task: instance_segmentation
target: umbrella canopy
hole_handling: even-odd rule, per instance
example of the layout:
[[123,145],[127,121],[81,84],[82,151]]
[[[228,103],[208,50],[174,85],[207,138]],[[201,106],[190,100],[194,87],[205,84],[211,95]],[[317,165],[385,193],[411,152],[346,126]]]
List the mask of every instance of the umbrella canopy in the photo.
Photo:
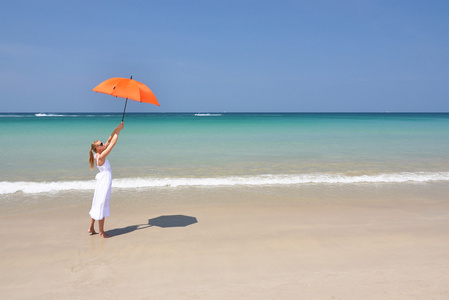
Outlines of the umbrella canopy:
[[106,80],[101,83],[94,88],[93,91],[110,95],[117,97],[126,98],[125,107],[122,119],[123,120],[126,109],[127,100],[129,99],[141,102],[144,102],[160,106],[155,96],[151,90],[144,84],[140,82],[133,80],[131,75],[131,79],[117,77]]

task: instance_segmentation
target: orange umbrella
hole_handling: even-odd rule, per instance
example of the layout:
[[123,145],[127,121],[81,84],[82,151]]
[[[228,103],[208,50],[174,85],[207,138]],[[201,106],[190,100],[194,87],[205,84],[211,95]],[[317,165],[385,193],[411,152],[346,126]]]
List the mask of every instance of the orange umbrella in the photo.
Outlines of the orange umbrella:
[[145,85],[137,81],[133,80],[131,75],[131,79],[117,77],[106,80],[101,83],[94,88],[93,91],[108,94],[117,97],[126,98],[125,106],[122,118],[122,122],[123,121],[126,109],[127,101],[129,99],[152,104],[159,106],[159,104],[155,96],[151,90]]

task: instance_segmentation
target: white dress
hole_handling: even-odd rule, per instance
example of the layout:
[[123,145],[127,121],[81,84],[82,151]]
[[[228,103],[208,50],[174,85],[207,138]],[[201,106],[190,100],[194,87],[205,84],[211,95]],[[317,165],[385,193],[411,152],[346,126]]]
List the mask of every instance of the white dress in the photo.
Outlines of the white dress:
[[98,156],[96,156],[96,160],[97,166],[100,172],[96,176],[96,185],[92,203],[91,209],[89,213],[92,219],[97,220],[101,220],[106,217],[110,216],[110,200],[111,196],[112,174],[111,167],[107,158],[102,166],[98,166]]

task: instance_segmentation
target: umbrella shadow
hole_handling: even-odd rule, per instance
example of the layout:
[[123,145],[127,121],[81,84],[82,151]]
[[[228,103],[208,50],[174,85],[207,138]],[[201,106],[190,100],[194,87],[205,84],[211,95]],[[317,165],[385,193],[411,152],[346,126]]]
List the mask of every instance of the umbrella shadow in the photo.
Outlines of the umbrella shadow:
[[164,215],[155,218],[149,219],[147,224],[131,225],[126,227],[113,229],[105,232],[113,237],[133,232],[137,230],[140,230],[156,226],[162,228],[185,227],[199,222],[195,217],[180,215]]
[[182,215],[164,215],[166,216],[162,216],[148,220],[148,224],[151,228],[151,226],[155,226],[163,228],[178,227],[185,227],[193,224],[198,223],[197,219],[194,217]]

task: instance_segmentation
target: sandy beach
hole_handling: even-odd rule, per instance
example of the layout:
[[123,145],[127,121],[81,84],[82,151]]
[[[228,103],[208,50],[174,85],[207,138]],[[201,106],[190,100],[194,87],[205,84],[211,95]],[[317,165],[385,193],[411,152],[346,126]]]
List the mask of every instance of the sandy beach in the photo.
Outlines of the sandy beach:
[[449,188],[444,183],[372,186],[356,185],[349,187],[332,186],[240,188],[164,188],[133,192],[117,190],[113,191],[112,214],[106,221],[106,230],[114,237],[106,239],[87,235],[91,194],[79,192],[70,196],[62,195],[23,197],[16,208],[3,209],[0,219],[0,299],[321,299],[449,299]]

